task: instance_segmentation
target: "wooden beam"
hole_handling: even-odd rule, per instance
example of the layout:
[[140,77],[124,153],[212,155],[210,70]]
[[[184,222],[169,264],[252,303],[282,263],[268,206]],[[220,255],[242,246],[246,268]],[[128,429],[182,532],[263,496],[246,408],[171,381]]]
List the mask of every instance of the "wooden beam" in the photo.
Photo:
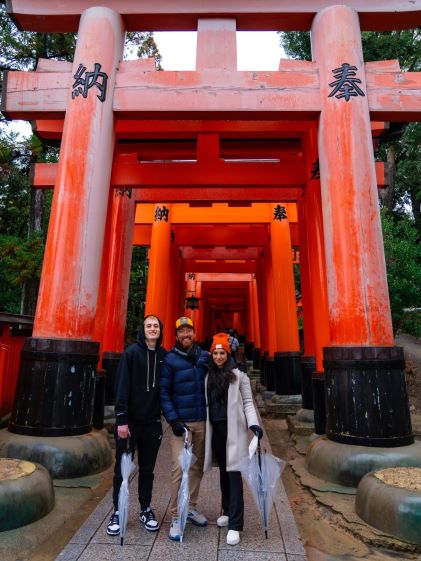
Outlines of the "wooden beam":
[[[147,0],[102,0],[100,5],[114,9],[123,16],[128,31],[169,31],[173,30],[196,31],[198,18],[235,18],[238,30],[304,31],[309,29],[316,13],[331,5],[335,5],[336,0],[302,0],[291,3],[285,0],[261,0],[257,3],[253,0],[211,0],[200,2],[193,0],[187,0],[176,2],[172,0],[161,0],[155,3]],[[74,0],[67,2],[60,0],[7,0],[7,8],[15,22],[21,29],[40,32],[77,32],[81,13],[88,8],[99,5],[97,0]],[[415,28],[421,24],[421,0],[347,0],[347,4],[358,12],[362,30],[382,31],[394,29]]]
[[[188,111],[190,119],[205,113],[214,118],[227,118],[228,113],[235,112],[237,116],[256,114],[254,118],[280,113],[284,115],[303,120],[316,116],[320,109],[318,77],[316,64],[301,60],[304,72],[232,72],[216,70],[205,70],[193,72],[170,71],[156,72],[131,72],[123,69],[117,72],[113,108],[117,118],[146,118],[151,112],[166,118],[180,117],[180,112]],[[6,95],[2,95],[2,110],[10,119],[23,118],[36,119],[48,116],[54,119],[64,115],[73,78],[70,73],[56,72],[28,72],[12,71],[6,75]]]
[[[320,97],[317,64],[299,60],[303,70],[271,72],[229,72],[210,70],[183,72],[166,71],[162,72],[129,72],[126,67],[117,73],[113,108],[117,119],[141,118],[181,119],[184,114],[190,119],[260,119],[264,116],[269,119],[292,119],[301,120],[316,119],[320,111]],[[9,119],[20,119],[63,118],[67,103],[72,79],[70,73],[56,72],[32,72],[10,71],[7,75],[3,90],[1,109]],[[420,118],[421,106],[421,72],[385,72],[381,66],[372,63],[366,67],[367,95],[372,119],[380,121],[415,121]]]
[[[295,186],[279,183],[275,186],[269,187],[264,184],[248,186],[228,184],[217,186],[211,186],[202,182],[203,178],[199,178],[199,182],[194,185],[181,185],[184,188],[167,186],[167,184],[151,186],[147,185],[133,189],[131,195],[139,202],[204,202],[208,201],[217,202],[242,201],[257,202],[282,200],[283,201],[296,201],[302,193],[302,186]],[[32,166],[31,177],[31,183],[34,188],[49,189],[54,188],[57,171],[57,164],[51,163],[39,163]],[[375,162],[378,187],[383,188],[389,184],[389,168],[387,163],[381,162]],[[129,184],[122,179],[119,183],[113,183],[114,188],[126,188]],[[219,181],[224,181],[224,178],[218,178]],[[113,180],[119,175],[117,173]]]
[[[302,131],[317,128],[317,123],[313,121],[274,121],[266,120],[262,121],[218,120],[217,119],[208,121],[187,119],[183,120],[156,120],[126,119],[116,121],[116,137],[119,142],[123,141],[145,139],[176,139],[195,140],[199,133],[218,133],[222,139],[235,139],[242,138],[253,139],[266,138],[283,139],[298,142]],[[60,140],[62,135],[64,120],[38,119],[32,122],[34,130],[42,138]]]
[[191,246],[193,238],[196,246],[219,246],[224,245],[228,246],[232,245],[246,247],[254,246],[259,247],[266,246],[269,240],[267,225],[255,225],[236,225],[230,228],[218,226],[206,225],[203,226],[197,225],[193,229],[192,225],[179,225],[174,228],[174,243],[183,246]]
[[192,272],[215,272],[224,273],[222,272],[231,273],[252,273],[256,272],[256,261],[249,261],[241,263],[218,261],[212,262],[205,262],[185,260],[183,262],[184,270]]
[[230,247],[221,246],[219,247],[208,248],[188,247],[183,248],[183,259],[193,260],[212,259],[224,260],[229,259],[257,259],[260,255],[260,250],[252,247],[248,248]]
[[[241,208],[237,207],[231,208],[226,204],[222,203],[216,203],[212,207],[200,208],[192,208],[187,204],[178,204],[173,206],[171,212],[170,220],[173,225],[184,225],[188,224],[200,229],[204,225],[209,225],[213,228],[215,224],[227,224],[231,228],[235,229],[238,225],[267,224],[273,219],[273,211],[272,206],[266,203],[261,204],[257,203],[251,207]],[[148,224],[154,222],[155,212],[155,206],[152,204],[148,205],[137,205],[135,219],[136,224]],[[296,205],[292,203],[284,203],[290,223],[297,223],[297,216]],[[216,245],[226,245],[222,243]]]

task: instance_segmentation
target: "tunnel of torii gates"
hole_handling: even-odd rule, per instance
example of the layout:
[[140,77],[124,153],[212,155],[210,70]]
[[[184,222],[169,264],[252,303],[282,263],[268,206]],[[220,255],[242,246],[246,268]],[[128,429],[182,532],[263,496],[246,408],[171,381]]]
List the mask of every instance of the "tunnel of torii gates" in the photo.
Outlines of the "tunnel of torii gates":
[[[19,28],[41,32],[78,32],[74,63],[40,60],[35,72],[9,72],[3,88],[2,110],[10,119],[31,119],[40,137],[61,142],[59,165],[36,165],[34,172],[34,185],[55,188],[32,338],[25,343],[9,431],[23,434],[48,436],[85,434],[91,427],[94,375],[101,353],[121,352],[132,244],[150,244],[146,312],[157,313],[167,324],[166,345],[170,345],[173,320],[183,309],[185,291],[191,290],[206,303],[197,316],[199,337],[214,326],[207,315],[214,305],[225,303],[238,318],[239,326],[261,351],[279,358],[278,387],[282,393],[282,374],[295,369],[299,350],[291,249],[299,246],[305,335],[304,353],[318,377],[325,377],[326,435],[335,442],[391,447],[413,443],[405,381],[402,349],[394,346],[379,213],[377,185],[384,185],[384,168],[374,163],[373,140],[389,123],[419,120],[421,109],[421,73],[401,72],[398,61],[363,62],[361,31],[413,28],[421,24],[421,0],[348,0],[345,6],[326,0],[272,1],[223,0],[210,2],[103,0],[98,8],[93,0],[10,0],[7,8]],[[236,71],[236,30],[311,30],[313,61],[281,60],[278,71]],[[151,61],[122,61],[125,31],[197,30],[196,71],[156,71]]]

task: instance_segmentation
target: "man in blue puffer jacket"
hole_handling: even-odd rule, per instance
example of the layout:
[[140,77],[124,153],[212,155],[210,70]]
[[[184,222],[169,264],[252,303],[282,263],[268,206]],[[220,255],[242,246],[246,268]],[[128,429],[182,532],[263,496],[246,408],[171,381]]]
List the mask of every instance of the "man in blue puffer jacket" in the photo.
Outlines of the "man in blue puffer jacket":
[[161,373],[160,386],[160,394],[161,406],[165,418],[172,428],[173,434],[171,438],[172,456],[172,484],[170,506],[170,512],[172,519],[169,535],[170,540],[180,541],[181,530],[179,520],[177,516],[177,498],[182,475],[178,459],[184,443],[185,427],[189,428],[189,438],[193,445],[193,451],[197,458],[196,462],[190,467],[190,506],[187,520],[198,526],[207,526],[207,520],[196,508],[200,484],[203,474],[203,468],[205,445],[205,435],[206,405],[204,380],[207,373],[209,360],[209,353],[200,349],[195,342],[195,332],[192,320],[186,317],[181,317],[176,322],[176,342],[174,347],[169,351],[165,357]]

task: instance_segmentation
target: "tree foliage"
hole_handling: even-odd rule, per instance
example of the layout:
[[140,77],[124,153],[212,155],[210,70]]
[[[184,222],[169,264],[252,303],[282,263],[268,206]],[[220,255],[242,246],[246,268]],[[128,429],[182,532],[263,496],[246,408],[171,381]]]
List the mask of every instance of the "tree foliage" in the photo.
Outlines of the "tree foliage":
[[408,325],[405,308],[421,308],[421,246],[417,241],[417,233],[411,220],[407,217],[394,217],[383,208],[382,215],[382,224],[389,290],[391,308],[394,330],[405,329],[417,336],[421,336],[421,319]]

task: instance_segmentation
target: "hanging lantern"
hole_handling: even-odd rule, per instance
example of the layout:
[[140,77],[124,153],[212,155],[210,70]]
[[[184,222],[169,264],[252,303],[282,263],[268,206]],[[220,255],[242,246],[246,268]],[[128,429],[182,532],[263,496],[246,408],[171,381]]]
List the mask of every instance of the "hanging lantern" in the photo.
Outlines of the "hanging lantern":
[[199,309],[199,298],[198,298],[193,295],[189,297],[186,297],[185,300],[185,305],[186,309]]

